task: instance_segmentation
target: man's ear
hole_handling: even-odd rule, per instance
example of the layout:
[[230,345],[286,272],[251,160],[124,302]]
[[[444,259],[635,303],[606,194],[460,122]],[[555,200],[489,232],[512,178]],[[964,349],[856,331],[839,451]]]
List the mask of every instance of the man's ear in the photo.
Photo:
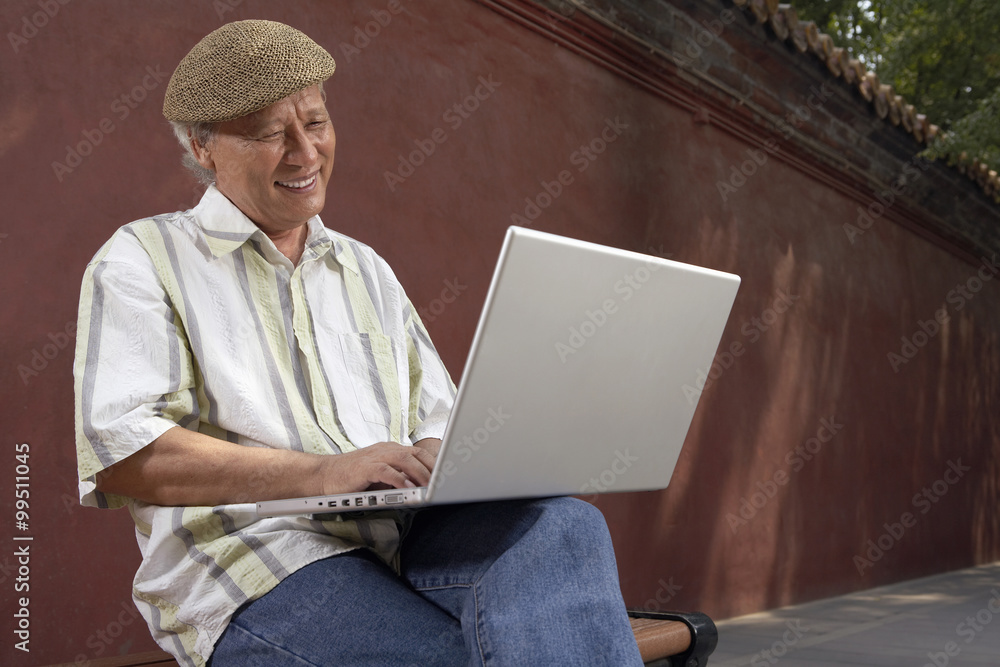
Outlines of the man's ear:
[[211,171],[215,171],[214,160],[208,147],[203,145],[194,137],[189,132],[188,136],[195,160],[203,167]]

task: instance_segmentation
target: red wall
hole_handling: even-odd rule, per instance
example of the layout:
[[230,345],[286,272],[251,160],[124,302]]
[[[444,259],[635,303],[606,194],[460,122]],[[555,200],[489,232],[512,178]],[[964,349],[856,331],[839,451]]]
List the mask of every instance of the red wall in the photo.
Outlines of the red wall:
[[[139,217],[191,206],[198,198],[160,111],[165,77],[198,38],[230,19],[271,18],[302,28],[335,55],[339,67],[327,90],[338,133],[337,164],[323,217],[327,225],[369,243],[388,259],[411,295],[454,376],[458,378],[505,227],[564,170],[574,179],[532,223],[536,228],[738,273],[744,281],[720,349],[743,350],[706,390],[672,484],[667,491],[600,498],[615,540],[626,601],[633,606],[703,609],[718,618],[988,561],[999,556],[997,517],[1000,287],[993,278],[967,299],[948,295],[981,267],[885,216],[852,244],[843,230],[872,192],[850,194],[774,156],[724,201],[717,185],[746,159],[747,142],[626,81],[482,5],[466,1],[402,0],[399,15],[383,0],[290,3],[238,2],[82,3],[34,0],[0,5],[0,26],[9,31],[0,66],[0,143],[4,213],[0,221],[0,348],[3,494],[0,527],[0,646],[5,664],[32,665],[143,651],[154,647],[130,603],[130,582],[139,558],[127,513],[80,508],[76,505],[71,336],[83,266],[118,226]],[[18,607],[16,547],[30,544],[30,654],[14,650],[12,615]],[[30,445],[30,529],[19,532],[14,523],[15,446]],[[943,307],[950,319],[895,373],[886,357]],[[445,137],[412,173],[390,187],[384,174],[431,137]],[[907,511],[914,519],[861,574],[856,559]],[[931,504],[913,496],[948,475],[949,460],[970,467]],[[621,133],[591,161],[578,152],[617,120]],[[80,143],[86,155],[69,172],[52,166]],[[825,420],[838,424],[828,443],[810,442]],[[381,17],[385,24],[366,43],[358,33]],[[820,448],[797,464],[795,447]],[[475,111],[447,113],[463,101]]]

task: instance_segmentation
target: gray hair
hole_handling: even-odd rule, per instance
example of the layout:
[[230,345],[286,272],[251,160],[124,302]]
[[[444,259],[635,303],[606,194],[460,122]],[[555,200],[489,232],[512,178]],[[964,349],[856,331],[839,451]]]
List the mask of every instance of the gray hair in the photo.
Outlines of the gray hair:
[[175,135],[185,152],[182,158],[182,163],[196,178],[202,185],[211,185],[215,180],[215,172],[202,166],[197,160],[191,146],[191,139],[196,140],[201,146],[206,146],[214,139],[218,132],[218,124],[198,121],[194,122],[169,121]]

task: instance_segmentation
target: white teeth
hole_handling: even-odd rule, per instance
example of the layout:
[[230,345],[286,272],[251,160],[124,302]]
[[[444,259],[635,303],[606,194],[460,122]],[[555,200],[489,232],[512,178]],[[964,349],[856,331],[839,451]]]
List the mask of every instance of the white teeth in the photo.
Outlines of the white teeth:
[[316,180],[316,174],[308,179],[297,181],[284,182],[278,181],[278,184],[286,187],[298,189],[304,188],[309,186],[313,184]]

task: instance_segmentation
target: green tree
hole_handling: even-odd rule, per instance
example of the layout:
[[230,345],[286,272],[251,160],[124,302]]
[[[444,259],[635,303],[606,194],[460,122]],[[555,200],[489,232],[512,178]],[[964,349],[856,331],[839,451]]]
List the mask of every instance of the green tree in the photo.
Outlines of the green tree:
[[879,75],[880,80],[892,84],[894,89],[947,133],[947,137],[927,151],[932,157],[963,152],[995,166],[1000,164],[1000,3],[995,0],[796,0],[794,5],[802,18],[811,20]]

